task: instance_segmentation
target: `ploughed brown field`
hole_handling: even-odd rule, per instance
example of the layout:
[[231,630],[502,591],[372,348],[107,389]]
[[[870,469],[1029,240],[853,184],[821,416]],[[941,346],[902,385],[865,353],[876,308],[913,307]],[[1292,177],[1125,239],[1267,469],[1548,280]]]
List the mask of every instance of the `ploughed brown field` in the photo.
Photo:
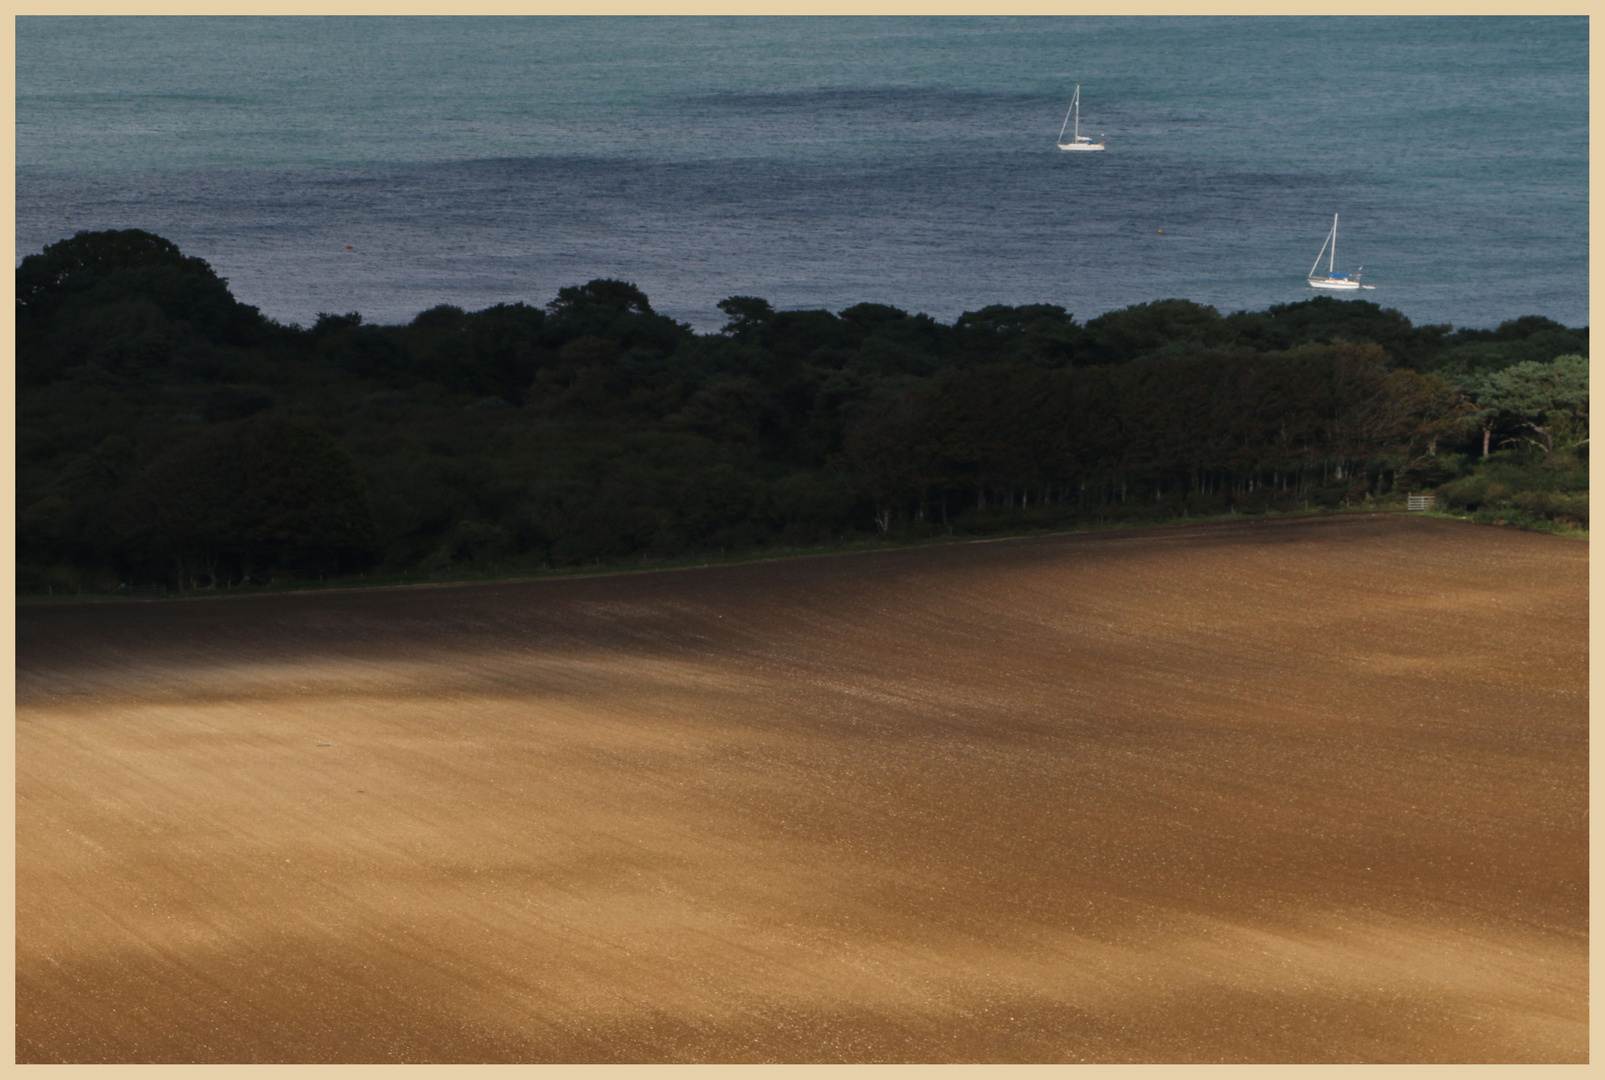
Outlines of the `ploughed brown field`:
[[1390,514],[1109,532],[607,577],[146,603],[27,606],[18,609],[16,1054],[21,1061],[720,1061],[1587,1061],[1587,546],[1551,536]]

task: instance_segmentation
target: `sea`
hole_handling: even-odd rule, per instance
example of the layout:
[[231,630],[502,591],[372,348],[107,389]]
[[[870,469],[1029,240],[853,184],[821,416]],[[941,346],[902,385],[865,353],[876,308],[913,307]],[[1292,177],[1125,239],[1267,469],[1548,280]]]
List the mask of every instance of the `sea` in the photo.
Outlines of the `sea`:
[[[368,323],[397,324],[434,305],[547,304],[561,287],[607,277],[635,282],[658,311],[706,332],[725,322],[716,304],[732,295],[760,296],[782,310],[883,303],[948,321],[989,304],[1058,303],[1081,320],[1133,304],[1178,296],[1231,312],[1310,298],[1306,277],[1337,214],[1337,270],[1363,269],[1366,300],[1399,310],[1415,322],[1480,328],[1534,313],[1574,327],[1588,324],[1588,21],[1586,17],[700,18],[683,17],[359,18],[22,17],[16,20],[16,260],[81,229],[149,229],[210,262],[241,299],[281,322],[307,325],[321,312],[360,312]],[[1055,146],[1078,84],[1081,132],[1106,142],[1105,153],[1067,154]]]

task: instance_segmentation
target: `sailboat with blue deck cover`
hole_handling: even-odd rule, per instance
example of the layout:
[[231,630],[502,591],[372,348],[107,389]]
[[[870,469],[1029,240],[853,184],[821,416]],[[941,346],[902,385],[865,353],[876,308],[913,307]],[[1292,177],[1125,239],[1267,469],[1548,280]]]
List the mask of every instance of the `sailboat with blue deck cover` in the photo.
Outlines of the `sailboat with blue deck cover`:
[[[1332,227],[1309,272],[1308,283],[1314,288],[1338,291],[1349,291],[1363,289],[1374,290],[1375,286],[1361,284],[1360,278],[1363,267],[1358,268],[1354,274],[1335,274],[1334,269],[1337,234],[1338,216],[1335,212]],[[1321,255],[1327,255],[1329,262],[1328,273],[1323,277],[1315,276]]]

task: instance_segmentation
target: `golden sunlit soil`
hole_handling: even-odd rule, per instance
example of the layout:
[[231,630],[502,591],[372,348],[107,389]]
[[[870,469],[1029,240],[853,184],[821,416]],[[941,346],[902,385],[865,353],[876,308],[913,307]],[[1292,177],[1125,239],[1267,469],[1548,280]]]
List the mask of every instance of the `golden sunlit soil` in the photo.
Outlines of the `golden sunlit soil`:
[[1587,546],[1551,536],[1394,514],[1084,534],[610,577],[159,602],[18,608],[17,821],[17,1051],[20,1061],[724,1061],[1587,1061]]

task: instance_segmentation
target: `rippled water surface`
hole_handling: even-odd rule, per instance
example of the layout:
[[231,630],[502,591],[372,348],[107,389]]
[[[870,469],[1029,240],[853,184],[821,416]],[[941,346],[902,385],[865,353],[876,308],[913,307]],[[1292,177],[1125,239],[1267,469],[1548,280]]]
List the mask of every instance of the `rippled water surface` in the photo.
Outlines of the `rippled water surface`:
[[[171,238],[230,278],[237,296],[281,320],[307,322],[318,312],[360,310],[369,321],[398,322],[435,303],[547,302],[561,286],[608,275],[640,284],[658,309],[706,330],[720,325],[719,299],[758,294],[785,308],[882,302],[948,319],[988,303],[1058,302],[1083,318],[1137,302],[1180,295],[1230,311],[1307,298],[1304,278],[1335,213],[1341,213],[1339,268],[1363,265],[1375,299],[1419,321],[1483,327],[1526,313],[1583,326],[1587,321],[1587,19],[1371,19],[196,19],[22,18],[17,29],[17,222],[19,258],[80,228],[145,228]],[[1082,130],[1107,139],[1106,154],[1066,155],[1053,146],[1074,85],[1082,84]]]

